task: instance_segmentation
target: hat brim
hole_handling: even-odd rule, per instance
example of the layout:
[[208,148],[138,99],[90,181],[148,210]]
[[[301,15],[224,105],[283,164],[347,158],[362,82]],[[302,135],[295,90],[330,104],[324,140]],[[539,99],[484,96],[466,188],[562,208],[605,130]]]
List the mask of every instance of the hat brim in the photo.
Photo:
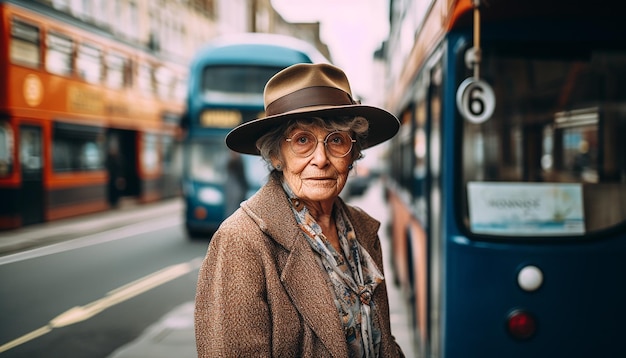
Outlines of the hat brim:
[[364,117],[369,123],[369,128],[367,137],[362,145],[363,150],[381,143],[391,138],[398,132],[400,125],[399,121],[392,113],[380,108],[366,105],[354,104],[355,105],[334,106],[330,107],[326,106],[306,107],[272,116],[260,118],[244,123],[236,127],[228,133],[225,140],[228,147],[234,151],[245,154],[258,155],[260,154],[256,146],[256,141],[271,129],[291,119],[308,117],[349,116],[358,117],[356,116]]

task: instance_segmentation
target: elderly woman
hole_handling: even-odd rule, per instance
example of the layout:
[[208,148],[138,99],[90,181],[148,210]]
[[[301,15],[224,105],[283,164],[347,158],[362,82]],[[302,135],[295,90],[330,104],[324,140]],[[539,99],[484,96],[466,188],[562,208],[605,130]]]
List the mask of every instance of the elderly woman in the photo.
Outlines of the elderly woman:
[[282,70],[267,82],[264,95],[266,117],[245,123],[233,129],[226,138],[226,144],[236,152],[261,155],[271,168],[268,182],[221,225],[212,239],[198,278],[195,314],[196,341],[199,357],[404,357],[390,330],[388,299],[384,280],[381,247],[377,233],[380,223],[358,208],[349,206],[339,197],[355,160],[361,157],[361,150],[388,140],[398,131],[399,122],[392,114],[379,108],[359,104],[353,100],[347,78],[339,68],[328,64],[298,64]]

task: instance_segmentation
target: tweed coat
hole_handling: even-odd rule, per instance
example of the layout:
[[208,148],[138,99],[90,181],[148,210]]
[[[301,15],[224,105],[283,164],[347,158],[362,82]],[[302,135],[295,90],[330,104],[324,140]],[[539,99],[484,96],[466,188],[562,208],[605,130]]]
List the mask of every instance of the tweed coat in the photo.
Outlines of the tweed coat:
[[[227,219],[214,234],[199,273],[195,304],[195,329],[198,357],[348,357],[347,343],[334,301],[329,280],[316,259],[316,255],[300,230],[279,180],[272,179]],[[377,233],[380,223],[358,208],[346,205],[340,198],[335,205],[343,205],[355,229],[358,240],[373,258],[379,269],[383,270],[381,247]],[[382,334],[381,357],[400,357],[404,356],[391,334],[386,287],[384,281],[374,290],[373,299],[377,308],[374,319]]]

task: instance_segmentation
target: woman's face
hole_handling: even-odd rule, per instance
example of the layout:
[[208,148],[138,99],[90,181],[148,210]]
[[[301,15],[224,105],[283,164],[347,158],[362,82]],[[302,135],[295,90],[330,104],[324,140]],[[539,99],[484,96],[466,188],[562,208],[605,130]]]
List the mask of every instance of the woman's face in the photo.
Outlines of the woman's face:
[[315,201],[319,202],[328,201],[332,202],[340,193],[344,187],[349,173],[349,167],[352,163],[352,157],[350,153],[342,157],[336,157],[329,154],[324,144],[324,140],[330,132],[325,129],[317,127],[307,127],[306,131],[296,127],[286,134],[286,138],[298,138],[297,133],[307,131],[313,134],[317,139],[317,144],[312,154],[305,157],[296,155],[291,148],[292,143],[288,141],[281,141],[281,152],[284,162],[283,176],[296,196],[305,201]]

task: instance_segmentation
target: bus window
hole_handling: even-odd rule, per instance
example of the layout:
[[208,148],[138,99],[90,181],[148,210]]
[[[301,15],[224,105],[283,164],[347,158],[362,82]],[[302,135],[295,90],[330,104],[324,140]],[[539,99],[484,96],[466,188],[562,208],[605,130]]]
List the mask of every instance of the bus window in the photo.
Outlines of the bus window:
[[39,67],[41,63],[41,55],[39,49],[40,42],[39,37],[39,30],[37,27],[15,19],[12,20],[11,29],[10,57],[12,63],[24,65],[35,68]]
[[[485,54],[485,76],[494,88],[496,100],[495,112],[491,118],[480,124],[464,122],[462,147],[464,187],[468,192],[468,218],[472,232],[509,236],[548,235],[552,236],[580,235],[613,227],[626,221],[626,149],[626,54],[613,51],[591,51],[584,56],[577,55],[569,58],[558,51],[559,57],[518,55],[507,51],[495,49]],[[554,215],[548,217],[547,207],[554,207]],[[476,217],[486,220],[501,222],[478,223]],[[472,210],[476,216],[472,220]]]
[[98,84],[102,78],[102,70],[103,68],[101,58],[101,51],[94,46],[83,44],[78,47],[76,64],[77,68],[77,74],[83,79],[90,83]]
[[[414,129],[410,126],[406,126],[401,128],[400,132],[398,133],[399,151],[397,154],[400,159],[400,169],[401,167],[399,182],[405,188],[410,191],[413,183],[413,161],[414,145],[411,130]],[[404,123],[411,120],[411,111],[405,111],[402,116],[402,119]]]
[[209,66],[204,69],[202,80],[202,86],[201,91],[207,101],[212,101],[219,102],[224,101],[233,103],[262,102],[262,96],[265,84],[275,74],[283,68],[281,67],[253,66],[226,66]]
[[34,127],[22,126],[24,127],[20,127],[20,148],[19,152],[22,171],[37,171],[41,170],[43,166],[41,142],[41,131],[34,129]]
[[103,130],[99,127],[69,124],[56,122],[53,127],[53,148],[52,152],[53,170],[59,172],[88,171],[104,169],[103,134]]
[[12,172],[13,166],[13,157],[14,153],[13,138],[13,132],[9,124],[5,122],[6,123],[0,123],[0,177],[7,176]]
[[60,75],[70,75],[72,72],[72,50],[73,44],[71,39],[60,34],[48,33],[47,38],[47,47],[45,61],[46,70],[52,73]]
[[97,143],[93,141],[88,141],[81,147],[81,152],[80,167],[89,170],[101,169],[101,154],[100,149]]
[[225,167],[227,152],[224,151],[224,145],[222,141],[218,142],[201,142],[194,143],[190,146],[189,159],[190,177],[201,182],[216,182],[222,184],[226,181],[225,171],[217,170]]
[[552,132],[552,141],[558,143],[557,147],[550,143],[551,154],[547,149],[543,150],[553,157],[552,161],[553,167],[541,168],[547,172],[552,171],[553,175],[560,172],[560,177],[562,181],[577,181],[591,183],[598,183],[597,163],[598,157],[598,116],[597,109],[591,109],[591,111],[585,110],[581,110],[570,112],[561,112],[556,114],[555,125],[556,130]]

